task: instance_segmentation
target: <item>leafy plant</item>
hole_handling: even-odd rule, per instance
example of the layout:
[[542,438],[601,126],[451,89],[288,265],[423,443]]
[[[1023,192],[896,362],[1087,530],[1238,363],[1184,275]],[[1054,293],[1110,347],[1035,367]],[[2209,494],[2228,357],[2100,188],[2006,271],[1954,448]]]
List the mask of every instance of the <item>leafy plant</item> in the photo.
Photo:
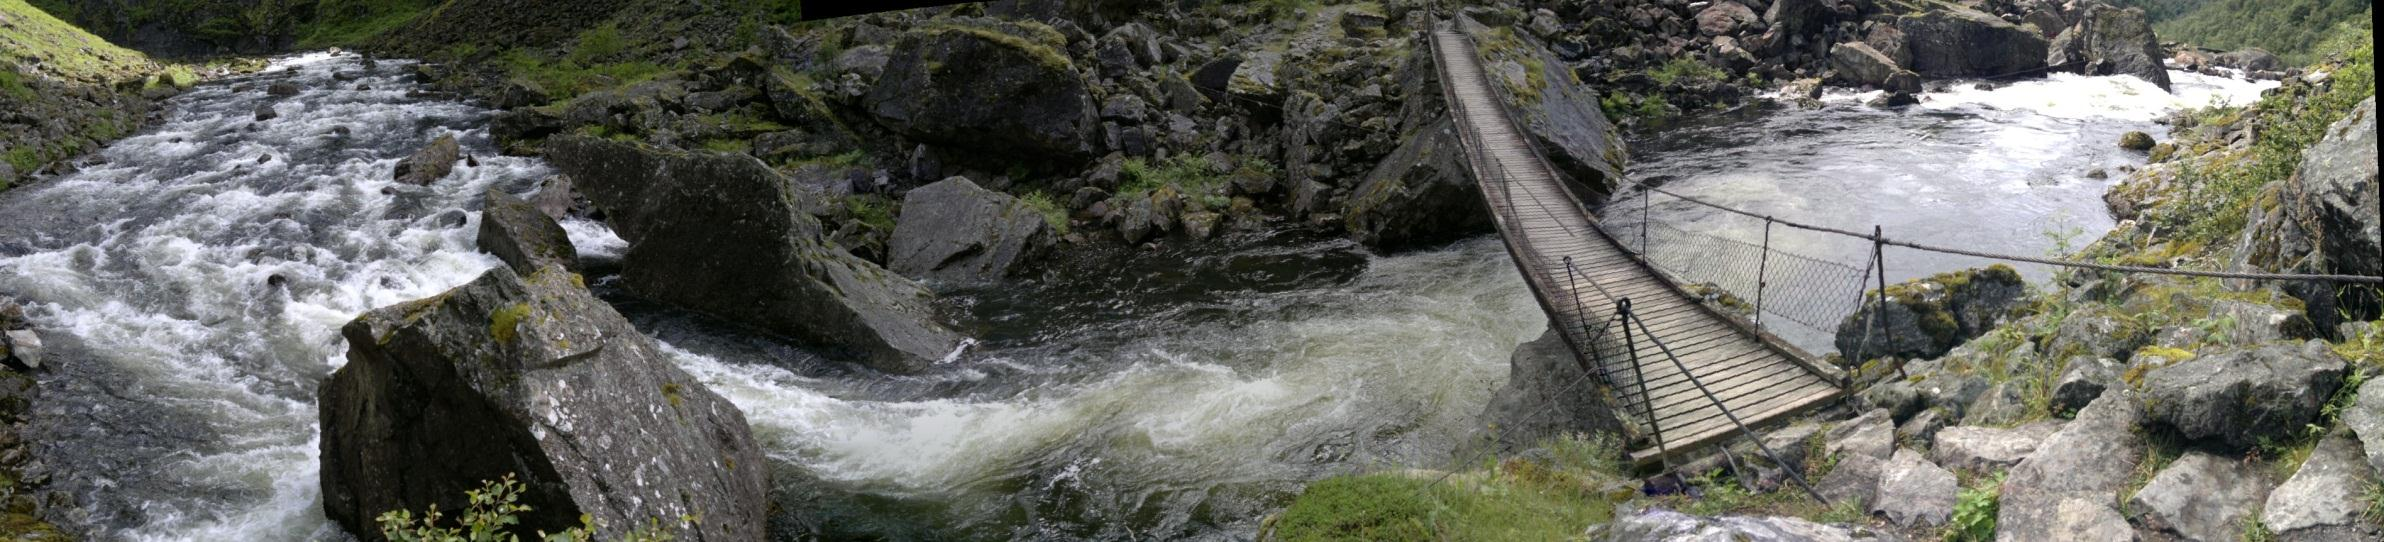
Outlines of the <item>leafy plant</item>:
[[1068,234],[1070,226],[1066,210],[1058,204],[1044,192],[1037,191],[1029,193],[1020,198],[1021,202],[1039,214],[1051,229],[1062,235]]
[[1994,476],[1983,478],[1969,488],[1964,489],[1959,495],[1952,517],[1943,538],[1950,542],[1981,542],[1993,540],[1997,529],[1997,519],[1999,512],[2000,491],[2005,480],[2005,473],[1998,472]]
[[[498,480],[486,481],[480,489],[466,491],[468,506],[455,525],[441,525],[444,515],[434,508],[418,516],[407,510],[393,510],[378,516],[375,521],[383,537],[394,542],[517,542],[522,539],[516,532],[520,525],[520,515],[533,509],[518,502],[524,487],[511,473]],[[582,525],[551,534],[539,530],[533,540],[548,542],[588,542],[593,540],[592,517],[581,515]],[[656,522],[625,534],[619,542],[667,542],[674,539]],[[680,518],[691,523],[694,518]]]

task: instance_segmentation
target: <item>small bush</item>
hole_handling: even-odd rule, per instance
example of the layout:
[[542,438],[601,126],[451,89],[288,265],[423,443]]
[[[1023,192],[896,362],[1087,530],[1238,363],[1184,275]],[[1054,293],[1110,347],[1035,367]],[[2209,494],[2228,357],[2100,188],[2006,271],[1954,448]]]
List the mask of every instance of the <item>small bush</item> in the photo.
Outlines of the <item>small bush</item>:
[[1066,210],[1058,204],[1044,192],[1037,191],[1027,194],[1020,198],[1021,202],[1039,214],[1050,228],[1063,236],[1069,232],[1069,222]]
[[[441,525],[444,515],[434,508],[418,516],[407,510],[395,510],[384,513],[375,520],[383,537],[394,542],[519,542],[520,515],[533,509],[518,502],[525,486],[508,473],[500,480],[486,481],[480,489],[466,491],[468,506],[455,525]],[[581,515],[582,526],[551,534],[539,531],[532,540],[547,542],[588,542],[593,540],[592,518]],[[625,534],[619,542],[668,542],[673,538],[656,523]]]
[[630,45],[616,24],[609,23],[586,31],[581,34],[569,56],[570,60],[583,65],[590,65],[608,61],[626,52]]
[[1950,542],[1985,542],[1995,539],[1999,509],[2000,492],[2005,476],[2002,472],[1991,477],[1983,478],[1972,487],[1961,491],[1948,527],[1944,534],[1944,539]]
[[846,212],[855,220],[869,227],[883,231],[891,232],[896,224],[896,216],[892,202],[883,196],[869,195],[855,195],[845,197]]

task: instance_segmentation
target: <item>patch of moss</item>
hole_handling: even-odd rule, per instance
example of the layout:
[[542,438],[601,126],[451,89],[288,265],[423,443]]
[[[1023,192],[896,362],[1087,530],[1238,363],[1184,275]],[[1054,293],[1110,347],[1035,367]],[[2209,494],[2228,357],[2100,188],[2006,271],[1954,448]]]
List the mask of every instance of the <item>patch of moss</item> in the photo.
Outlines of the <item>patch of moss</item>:
[[667,382],[661,385],[661,391],[669,404],[674,407],[681,407],[683,400],[681,386],[674,382]]
[[1034,22],[1014,22],[1015,28],[1028,32],[1032,36],[1023,36],[985,25],[944,20],[925,25],[919,30],[933,37],[956,33],[963,34],[1021,52],[1045,68],[1062,71],[1074,71],[1073,61],[1059,51],[1065,48],[1065,36],[1046,25]]
[[531,315],[533,309],[526,303],[517,303],[493,311],[490,315],[489,332],[492,338],[500,344],[511,343],[516,339],[518,327],[523,321]]

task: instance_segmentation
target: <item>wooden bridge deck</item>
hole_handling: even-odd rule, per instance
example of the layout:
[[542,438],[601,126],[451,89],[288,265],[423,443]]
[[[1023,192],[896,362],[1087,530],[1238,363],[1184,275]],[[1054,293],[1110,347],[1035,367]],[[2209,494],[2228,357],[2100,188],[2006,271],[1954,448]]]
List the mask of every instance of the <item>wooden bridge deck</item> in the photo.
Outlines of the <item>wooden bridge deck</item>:
[[[1478,51],[1466,36],[1444,28],[1431,36],[1442,85],[1471,167],[1517,265],[1553,322],[1586,366],[1599,368],[1628,418],[1659,437],[1634,444],[1633,460],[1643,465],[1727,440],[1740,431],[1723,409],[1753,428],[1829,402],[1843,395],[1841,374],[1813,362],[1813,357],[1740,319],[1713,309],[1601,230],[1596,218],[1564,185],[1565,181],[1518,129],[1482,66]],[[1625,298],[1655,341],[1638,334],[1629,346],[1619,332],[1593,333],[1611,318],[1616,300]],[[1676,364],[1651,342],[1659,342],[1681,362]],[[1638,373],[1634,374],[1631,351],[1637,351]],[[1695,379],[1682,377],[1684,364]],[[1651,406],[1655,424],[1647,423]]]

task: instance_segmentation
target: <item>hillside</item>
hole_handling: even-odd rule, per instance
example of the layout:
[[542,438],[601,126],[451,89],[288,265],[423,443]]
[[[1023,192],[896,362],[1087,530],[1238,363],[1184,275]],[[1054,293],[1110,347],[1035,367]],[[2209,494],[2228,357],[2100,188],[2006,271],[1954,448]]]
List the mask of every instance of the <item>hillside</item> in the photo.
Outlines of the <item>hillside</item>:
[[57,161],[76,157],[137,129],[150,104],[143,94],[155,97],[197,82],[192,71],[160,65],[139,52],[114,45],[20,0],[0,0],[0,109],[14,113],[0,118],[0,191]]

